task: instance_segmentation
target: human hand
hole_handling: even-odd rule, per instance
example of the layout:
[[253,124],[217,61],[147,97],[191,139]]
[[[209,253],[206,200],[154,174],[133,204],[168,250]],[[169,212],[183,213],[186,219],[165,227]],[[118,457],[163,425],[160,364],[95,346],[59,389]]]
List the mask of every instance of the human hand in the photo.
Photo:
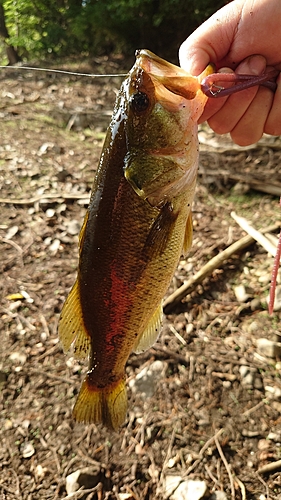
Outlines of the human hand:
[[[210,62],[214,62],[220,72],[226,72],[233,71],[238,74],[249,74],[258,75],[273,69],[281,70],[281,0],[235,0],[216,13],[194,32],[182,45],[179,52],[181,66],[187,71],[194,75],[200,74]],[[224,98],[209,99],[199,122],[207,120],[212,129],[219,134],[230,132],[233,141],[240,145],[247,145],[258,141],[264,132],[273,135],[281,135],[281,79],[279,74],[275,95],[270,89],[262,87],[254,87]]]

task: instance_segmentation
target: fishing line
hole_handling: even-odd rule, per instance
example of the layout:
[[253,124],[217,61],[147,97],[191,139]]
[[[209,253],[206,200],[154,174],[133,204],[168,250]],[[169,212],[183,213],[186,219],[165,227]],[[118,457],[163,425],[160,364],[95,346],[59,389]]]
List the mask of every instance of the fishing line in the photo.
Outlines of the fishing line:
[[46,72],[53,73],[70,75],[75,76],[82,76],[94,78],[107,77],[126,77],[128,73],[118,74],[97,74],[73,72],[64,70],[52,69],[39,68],[27,66],[10,66],[0,65],[0,69],[13,70],[28,70]]

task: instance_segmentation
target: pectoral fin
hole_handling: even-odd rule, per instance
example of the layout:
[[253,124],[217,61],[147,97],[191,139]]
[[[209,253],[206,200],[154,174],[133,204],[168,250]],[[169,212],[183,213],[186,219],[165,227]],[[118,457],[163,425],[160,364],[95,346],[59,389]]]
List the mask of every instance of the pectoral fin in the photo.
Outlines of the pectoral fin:
[[59,336],[65,352],[69,350],[73,344],[75,357],[82,359],[88,355],[90,350],[90,337],[86,330],[83,322],[83,318],[79,293],[78,281],[76,281],[67,298],[63,307],[58,326]]
[[152,258],[156,258],[164,252],[167,246],[170,236],[172,233],[178,214],[173,211],[173,206],[171,202],[166,202],[164,206],[160,210],[158,215],[152,225],[146,239],[143,249],[143,254],[144,258],[148,260]]
[[193,230],[192,215],[191,211],[190,213],[187,220],[186,226],[184,239],[183,248],[182,253],[183,251],[183,256],[186,257],[190,248],[192,244]]
[[149,322],[140,338],[138,338],[137,342],[133,349],[134,353],[139,353],[144,351],[151,347],[156,341],[159,335],[163,313],[162,308],[162,303],[157,308],[152,316],[149,321]]

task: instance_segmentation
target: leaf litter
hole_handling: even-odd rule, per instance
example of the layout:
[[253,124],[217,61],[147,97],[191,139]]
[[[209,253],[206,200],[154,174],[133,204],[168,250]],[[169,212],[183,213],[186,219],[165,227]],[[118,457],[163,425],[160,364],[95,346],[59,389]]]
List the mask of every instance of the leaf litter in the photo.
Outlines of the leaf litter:
[[[1,76],[1,117],[0,174],[1,202],[0,238],[1,246],[1,324],[0,375],[1,399],[0,491],[6,500],[78,498],[136,500],[180,498],[178,487],[170,493],[166,486],[173,475],[182,489],[190,481],[201,487],[205,498],[216,500],[223,491],[227,499],[278,499],[281,493],[280,467],[281,421],[280,349],[280,311],[268,316],[266,301],[273,259],[257,244],[253,243],[229,256],[184,295],[164,318],[162,334],[153,348],[139,356],[131,355],[128,364],[129,410],[126,424],[117,435],[94,425],[74,424],[71,411],[86,366],[78,361],[64,355],[57,337],[57,323],[64,300],[74,280],[78,257],[78,233],[85,211],[106,128],[119,84],[117,80],[92,81],[71,77],[25,74],[20,72]],[[194,208],[194,242],[187,260],[181,260],[166,297],[187,282],[216,255],[246,235],[230,216],[233,210],[260,230],[277,222],[280,218],[278,199],[273,189],[280,187],[280,142],[278,138],[263,138],[259,144],[249,148],[238,148],[226,137],[219,137],[203,126],[200,133],[202,140],[199,182]],[[92,481],[89,488],[81,474],[75,495],[67,492],[68,475],[91,468]],[[247,296],[241,303],[237,297],[237,285],[245,288]]]

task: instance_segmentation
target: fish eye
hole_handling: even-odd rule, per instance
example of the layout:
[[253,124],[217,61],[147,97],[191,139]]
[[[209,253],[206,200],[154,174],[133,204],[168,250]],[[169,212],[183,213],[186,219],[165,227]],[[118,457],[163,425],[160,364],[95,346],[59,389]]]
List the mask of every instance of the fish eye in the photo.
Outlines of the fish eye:
[[149,106],[149,100],[148,95],[142,92],[138,92],[134,94],[131,99],[131,104],[134,111],[139,113],[143,112],[147,110]]

